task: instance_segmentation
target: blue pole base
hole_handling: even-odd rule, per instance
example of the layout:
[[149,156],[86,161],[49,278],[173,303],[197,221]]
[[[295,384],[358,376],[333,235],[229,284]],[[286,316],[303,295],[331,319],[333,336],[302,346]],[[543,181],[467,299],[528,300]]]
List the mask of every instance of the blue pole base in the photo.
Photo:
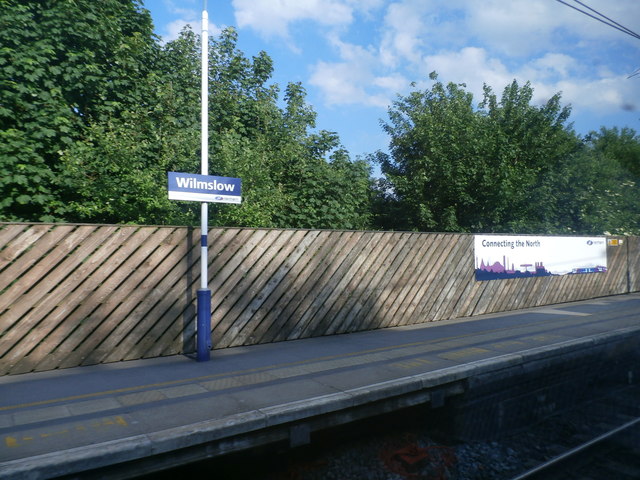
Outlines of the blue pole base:
[[211,340],[211,290],[207,289],[199,289],[197,292],[197,345],[196,360],[199,362],[210,361],[210,352],[212,347]]

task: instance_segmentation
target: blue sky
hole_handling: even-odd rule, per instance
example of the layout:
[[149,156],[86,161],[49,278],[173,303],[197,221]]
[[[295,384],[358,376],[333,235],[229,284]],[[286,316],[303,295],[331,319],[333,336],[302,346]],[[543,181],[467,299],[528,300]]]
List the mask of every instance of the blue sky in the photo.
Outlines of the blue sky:
[[[465,83],[477,102],[481,100],[483,82],[490,85],[498,95],[514,79],[522,83],[530,81],[535,90],[534,101],[542,103],[555,93],[562,92],[563,104],[571,104],[574,127],[581,135],[604,126],[630,127],[640,134],[640,75],[628,78],[640,69],[640,40],[603,24],[553,0],[207,0],[211,36],[227,26],[235,26],[239,36],[238,46],[249,58],[264,49],[274,61],[275,71],[273,81],[283,89],[289,81],[302,82],[308,94],[307,100],[318,114],[317,128],[337,132],[352,158],[388,148],[388,139],[380,126],[380,120],[387,120],[387,108],[398,95],[410,93],[412,81],[419,88],[430,88],[429,73],[436,70],[443,82]],[[175,38],[186,23],[199,33],[204,0],[144,0],[144,7],[150,10],[157,33],[165,42]],[[585,4],[635,32],[640,34],[640,0],[580,0]],[[583,9],[573,0],[564,0]]]

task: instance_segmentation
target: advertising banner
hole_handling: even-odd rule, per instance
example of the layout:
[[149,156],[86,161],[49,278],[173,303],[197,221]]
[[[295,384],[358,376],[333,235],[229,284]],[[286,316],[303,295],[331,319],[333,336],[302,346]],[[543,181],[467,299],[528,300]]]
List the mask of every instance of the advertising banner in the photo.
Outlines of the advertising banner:
[[488,280],[593,273],[607,272],[606,237],[564,237],[489,235],[474,235],[474,248],[476,281]]

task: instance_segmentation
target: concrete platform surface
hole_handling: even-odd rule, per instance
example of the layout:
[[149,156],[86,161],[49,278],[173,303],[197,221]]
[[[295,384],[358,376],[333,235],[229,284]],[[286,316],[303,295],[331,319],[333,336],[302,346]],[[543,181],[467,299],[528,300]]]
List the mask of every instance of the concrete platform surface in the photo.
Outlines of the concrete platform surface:
[[[640,339],[640,294],[630,294],[457,320],[264,345],[215,350],[209,362],[198,363],[188,357],[178,356],[0,377],[0,479],[52,478],[189,448],[244,435],[302,421],[315,416],[342,411],[408,393],[426,395],[429,388],[550,356],[567,349],[582,348],[619,338]],[[292,442],[303,442],[309,431],[288,427]]]

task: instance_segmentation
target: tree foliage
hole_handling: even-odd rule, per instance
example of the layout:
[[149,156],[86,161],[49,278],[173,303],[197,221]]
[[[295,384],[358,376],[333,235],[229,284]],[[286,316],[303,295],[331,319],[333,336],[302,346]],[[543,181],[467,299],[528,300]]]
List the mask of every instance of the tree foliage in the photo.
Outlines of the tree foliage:
[[138,102],[136,84],[146,75],[149,66],[145,60],[156,46],[150,16],[137,2],[120,0],[62,2],[51,0],[3,0],[0,10],[0,131],[2,149],[0,156],[0,186],[2,190],[1,218],[12,220],[51,220],[64,218],[67,198],[56,183],[60,170],[60,153],[83,137],[85,126],[118,114],[124,106]]
[[564,188],[569,199],[582,198],[580,205],[582,209],[579,216],[581,222],[577,229],[584,232],[640,235],[640,138],[633,129],[603,128],[596,132],[592,132],[586,136],[583,149],[578,159],[567,168],[564,177],[565,183],[558,188]]
[[155,50],[153,59],[146,59],[154,65],[148,74],[135,85],[138,101],[128,105],[116,115],[111,115],[90,123],[85,129],[83,137],[72,144],[61,155],[60,183],[71,198],[67,205],[66,218],[73,221],[112,223],[126,222],[144,224],[191,224],[196,222],[199,206],[188,203],[169,201],[166,193],[167,171],[199,172],[199,100],[198,55],[193,50],[197,48],[197,40],[193,32],[187,32],[183,37]]
[[640,231],[635,175],[640,164],[640,143],[634,131],[601,130],[582,140],[569,125],[570,108],[561,104],[559,93],[540,106],[533,105],[533,90],[529,82],[521,86],[515,81],[506,87],[499,99],[486,85],[482,101],[476,106],[472,95],[463,84],[442,84],[435,73],[430,77],[434,82],[430,89],[412,92],[396,101],[389,110],[389,121],[382,126],[391,137],[390,155],[379,152],[371,158],[380,164],[384,179],[378,184],[375,205],[376,222],[385,228],[437,231],[549,233],[631,233]]
[[473,182],[483,180],[483,165],[475,161],[474,151],[480,148],[481,142],[479,118],[474,112],[471,94],[464,91],[464,86],[451,83],[447,85],[437,82],[431,90],[413,92],[406,97],[398,99],[389,111],[390,122],[382,126],[391,138],[390,150],[391,156],[379,155],[378,160],[388,183],[382,187],[390,194],[389,200],[393,204],[391,217],[398,226],[405,225],[412,229],[431,231],[435,230],[458,231],[464,227],[465,210],[478,203],[477,194],[481,192]]
[[[1,42],[0,65],[10,67],[3,69],[0,102],[0,164],[2,195],[0,218],[4,220],[59,220],[114,223],[195,224],[200,205],[167,200],[166,171],[200,172],[200,38],[187,27],[177,40],[162,45],[154,35],[150,15],[137,0],[5,1],[0,12]],[[243,205],[211,205],[211,223],[215,225],[333,228],[363,228],[369,224],[369,169],[365,161],[350,161],[335,132],[315,131],[315,113],[305,102],[306,93],[300,84],[288,84],[281,104],[279,86],[268,83],[273,73],[273,61],[264,51],[249,60],[237,47],[237,33],[229,28],[210,43],[209,172],[215,175],[239,177],[243,180]],[[349,190],[338,202],[339,189]]]
[[[581,138],[569,124],[570,108],[562,105],[560,93],[537,105],[531,85],[512,82],[498,96],[487,86],[478,102],[463,84],[441,83],[434,72],[431,87],[401,96],[389,107],[389,119],[381,125],[390,138],[389,154],[377,152],[365,159],[352,160],[335,132],[316,129],[316,117],[301,83],[271,84],[274,65],[266,51],[249,58],[237,48],[237,32],[231,28],[209,42],[209,172],[214,175],[240,177],[243,183],[243,205],[210,204],[211,225],[351,229],[377,228],[434,231],[548,233],[601,233],[640,234],[640,139],[633,129],[603,128]],[[167,200],[167,171],[200,172],[200,38],[187,27],[176,40],[163,44],[153,33],[152,19],[139,0],[0,0],[0,221],[58,221],[157,224],[198,224],[199,204]],[[371,164],[379,163],[383,176],[372,183]]]

